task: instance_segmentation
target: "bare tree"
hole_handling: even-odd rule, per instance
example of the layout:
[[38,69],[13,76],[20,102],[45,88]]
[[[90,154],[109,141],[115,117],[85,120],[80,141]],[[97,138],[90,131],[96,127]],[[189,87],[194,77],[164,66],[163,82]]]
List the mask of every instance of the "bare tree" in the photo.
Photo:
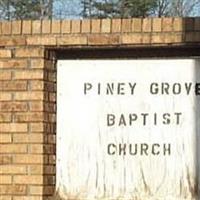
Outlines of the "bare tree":
[[112,18],[116,17],[118,18],[155,16],[160,17],[179,17],[196,16],[200,16],[200,0],[0,0],[0,20],[30,19],[49,19],[53,18],[57,19],[76,18]]
[[51,19],[53,15],[53,0],[40,0],[40,18],[43,19]]
[[167,16],[169,15],[170,10],[171,0],[157,0],[157,6],[155,10],[154,11],[154,15],[158,17]]
[[200,0],[171,0],[170,16],[184,17],[188,16],[192,16],[200,14]]
[[79,18],[81,17],[81,13],[82,9],[81,0],[54,0],[53,9],[53,16],[55,19],[59,19],[74,18]]
[[25,19],[51,19],[52,17],[53,0],[0,0],[0,19],[5,20]]
[[196,16],[200,16],[200,0],[157,0],[157,6],[154,11],[153,16],[162,17],[183,17]]
[[12,19],[11,4],[10,0],[1,0],[0,3],[0,19],[3,20],[8,20]]
[[81,14],[83,17],[84,18],[88,18],[92,17],[93,9],[94,9],[93,4],[94,3],[93,0],[82,0],[81,3],[82,9]]

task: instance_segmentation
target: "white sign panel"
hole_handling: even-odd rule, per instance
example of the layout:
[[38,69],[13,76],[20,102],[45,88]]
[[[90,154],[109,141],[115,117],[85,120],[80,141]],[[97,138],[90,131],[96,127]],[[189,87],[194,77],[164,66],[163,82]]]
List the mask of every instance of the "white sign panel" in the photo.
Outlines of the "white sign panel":
[[198,175],[199,171],[198,142],[200,127],[199,116],[200,108],[199,104],[200,86],[200,61],[190,59],[174,59],[166,60],[78,60],[58,61],[57,121],[57,190],[60,196],[65,199],[96,200],[100,199],[113,200],[117,199],[126,200],[134,199],[143,200],[190,200],[199,199],[197,195],[198,189]]

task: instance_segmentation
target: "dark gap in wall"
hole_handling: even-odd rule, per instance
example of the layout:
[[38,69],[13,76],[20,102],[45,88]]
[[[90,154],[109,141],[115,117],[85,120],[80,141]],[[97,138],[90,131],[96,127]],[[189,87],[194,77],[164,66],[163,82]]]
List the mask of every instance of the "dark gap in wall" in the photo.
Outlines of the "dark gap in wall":
[[200,46],[194,46],[190,45],[192,46],[171,47],[155,47],[143,48],[145,47],[119,48],[114,47],[112,48],[82,48],[84,49],[76,48],[78,49],[74,48],[68,49],[70,48],[56,50],[57,59],[63,60],[66,59],[122,59],[151,58],[179,58],[200,57]]

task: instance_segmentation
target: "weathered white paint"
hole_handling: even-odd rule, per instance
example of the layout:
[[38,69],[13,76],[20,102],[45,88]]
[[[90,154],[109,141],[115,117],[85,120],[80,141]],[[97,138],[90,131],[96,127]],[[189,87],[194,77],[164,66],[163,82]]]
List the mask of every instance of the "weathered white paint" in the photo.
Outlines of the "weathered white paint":
[[[97,199],[148,200],[190,200],[199,199],[196,194],[198,182],[199,164],[198,143],[200,128],[200,124],[199,120],[200,112],[199,97],[194,95],[194,91],[188,95],[184,92],[179,95],[153,95],[149,93],[149,87],[152,82],[182,83],[181,84],[192,82],[193,83],[200,82],[200,65],[198,60],[187,59],[179,60],[174,59],[168,60],[78,60],[58,61],[58,68],[57,115],[57,192],[65,199],[70,199],[93,200]],[[168,125],[159,124],[154,126],[151,119],[148,125],[143,126],[140,119],[131,126],[123,127],[114,126],[110,127],[106,127],[106,117],[107,113],[112,113],[116,114],[141,113],[141,112],[156,113],[161,114],[166,113],[182,112],[180,125],[175,125],[173,120],[172,124]],[[129,155],[123,156],[107,154],[107,145],[110,143],[157,143],[161,144],[166,143],[170,143],[172,147],[171,154],[166,156],[162,155],[157,156],[151,155],[147,156],[141,155],[133,156]],[[83,83],[90,82],[94,84],[112,82],[116,83],[121,82],[137,82],[134,95],[127,94],[110,96],[105,94],[97,95],[95,91],[91,90],[89,95],[83,95]],[[127,86],[124,91],[128,91]]]

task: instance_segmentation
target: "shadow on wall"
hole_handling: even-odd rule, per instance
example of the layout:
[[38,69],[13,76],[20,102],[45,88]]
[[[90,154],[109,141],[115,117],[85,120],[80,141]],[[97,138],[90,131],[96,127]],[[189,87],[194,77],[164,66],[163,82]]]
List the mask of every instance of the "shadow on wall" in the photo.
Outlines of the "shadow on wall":
[[[196,108],[196,121],[194,122],[196,127],[196,142],[195,140],[196,148],[196,153],[195,151],[196,157],[196,170],[195,168],[196,176],[196,183],[194,187],[194,192],[197,197],[197,200],[200,198],[200,96],[197,96],[195,100]],[[196,61],[195,59],[195,67],[196,71],[195,74],[196,82],[199,83],[200,83],[200,59],[199,57]]]
[[[183,29],[182,39],[183,45],[184,43],[186,47],[186,49],[188,45],[190,50],[191,48],[191,52],[187,50],[185,50],[184,55],[183,57],[189,59],[195,59],[194,62],[194,77],[194,82],[196,83],[200,83],[200,53],[199,49],[200,45],[199,41],[200,41],[200,24],[199,19],[195,21],[195,18],[183,18],[182,23],[182,31]],[[195,169],[193,171],[196,173],[192,176],[190,173],[189,166],[187,169],[187,178],[189,190],[191,197],[197,200],[199,200],[200,198],[200,96],[197,95],[195,98],[195,102],[194,111],[195,121],[193,121],[195,129],[194,129],[196,132],[194,136],[195,136],[193,144],[195,145],[194,150],[194,156],[195,160],[194,161],[194,165]],[[196,43],[199,43],[199,44],[196,50],[193,46],[194,43],[197,47]],[[178,53],[176,57],[180,57]],[[195,176],[193,182],[193,176]],[[193,105],[189,105],[187,106],[191,106]]]
[[[200,96],[197,95],[195,98],[195,106],[194,110],[195,114],[195,119],[194,124],[196,133],[195,136],[194,140],[195,150],[194,154],[195,160],[195,167],[194,172],[195,170],[195,176],[194,185],[191,185],[190,181],[190,177],[189,170],[187,175],[189,188],[192,196],[194,199],[199,200],[200,196]],[[187,46],[188,45],[192,46],[192,44],[197,43],[199,43],[200,39],[200,24],[199,20],[200,19],[196,20],[193,18],[185,18],[182,25],[183,27],[183,42],[185,42]],[[193,80],[197,83],[200,83],[200,57],[199,50],[197,50],[197,51],[194,55],[190,56],[186,56],[186,58],[193,58],[195,59],[194,64],[195,62],[195,72],[194,70],[195,80]]]
[[52,197],[55,193],[56,183],[56,159],[55,161],[56,155],[56,101],[56,67],[57,67],[55,51],[53,50],[48,50],[48,48],[45,52],[45,63],[44,72],[46,75],[44,79],[44,89],[45,101],[43,107],[45,114],[46,114],[44,124],[44,128],[43,139],[44,143],[43,148],[43,189],[43,198],[46,200],[46,199],[50,199],[52,198],[54,200],[58,198]]

